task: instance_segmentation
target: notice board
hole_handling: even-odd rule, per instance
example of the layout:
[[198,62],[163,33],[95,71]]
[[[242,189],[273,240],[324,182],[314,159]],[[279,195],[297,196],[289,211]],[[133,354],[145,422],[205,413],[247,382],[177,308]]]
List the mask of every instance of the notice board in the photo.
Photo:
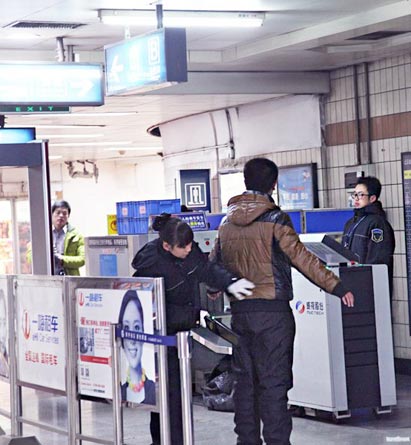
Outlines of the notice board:
[[[409,318],[411,321],[411,152],[401,153],[401,163],[402,177],[403,189],[404,211],[404,226],[405,232],[406,254],[407,276],[408,298],[408,306]],[[411,336],[411,322],[409,327]]]

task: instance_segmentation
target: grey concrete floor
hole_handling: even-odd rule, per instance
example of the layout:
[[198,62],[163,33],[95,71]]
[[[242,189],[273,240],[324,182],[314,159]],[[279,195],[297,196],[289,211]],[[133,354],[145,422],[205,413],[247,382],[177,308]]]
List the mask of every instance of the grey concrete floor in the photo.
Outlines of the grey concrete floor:
[[[335,423],[329,416],[307,417],[293,417],[292,445],[375,445],[391,443],[411,443],[411,376],[397,375],[397,391],[398,403],[391,414],[376,416],[372,410],[358,410],[353,412],[351,418]],[[201,398],[196,397],[194,405],[195,445],[236,444],[236,437],[233,431],[233,414],[207,410],[201,403]],[[24,390],[23,395],[26,416],[48,423],[63,429],[67,429],[67,406],[65,398],[31,390]],[[112,437],[112,405],[104,403],[82,402],[83,433],[108,440]],[[125,442],[129,445],[150,445],[149,424],[149,410],[145,408],[132,409],[128,408],[124,410],[124,422]],[[35,435],[43,445],[67,445],[67,437],[25,425],[24,431],[25,435]],[[1,381],[0,386],[0,409],[6,409],[8,402],[8,386]],[[6,433],[10,434],[10,423],[6,417],[0,415],[0,425]],[[92,443],[89,441],[82,441],[84,445]]]

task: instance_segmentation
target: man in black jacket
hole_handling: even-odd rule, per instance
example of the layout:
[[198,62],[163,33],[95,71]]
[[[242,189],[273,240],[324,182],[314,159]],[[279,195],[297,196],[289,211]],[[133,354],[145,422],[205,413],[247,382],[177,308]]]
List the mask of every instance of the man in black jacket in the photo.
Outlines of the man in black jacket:
[[377,178],[369,176],[359,178],[352,196],[355,208],[353,217],[345,224],[343,236],[343,244],[357,256],[359,263],[366,264],[386,264],[388,267],[391,293],[392,292],[393,270],[393,254],[395,247],[395,239],[393,230],[389,222],[387,221],[385,212],[380,201],[378,200],[381,192],[381,183]]

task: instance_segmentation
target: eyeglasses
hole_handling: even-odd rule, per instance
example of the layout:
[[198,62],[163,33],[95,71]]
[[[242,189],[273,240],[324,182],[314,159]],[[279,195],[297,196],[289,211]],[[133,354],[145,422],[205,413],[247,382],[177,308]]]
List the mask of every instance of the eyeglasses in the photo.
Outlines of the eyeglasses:
[[360,200],[367,196],[369,196],[371,195],[360,192],[356,193],[358,192],[354,192],[350,194],[353,199],[358,199]]

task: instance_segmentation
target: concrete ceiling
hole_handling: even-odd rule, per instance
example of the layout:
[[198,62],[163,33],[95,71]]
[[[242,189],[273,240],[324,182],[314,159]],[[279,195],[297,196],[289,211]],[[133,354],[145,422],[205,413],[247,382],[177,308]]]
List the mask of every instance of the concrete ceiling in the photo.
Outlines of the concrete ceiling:
[[[232,0],[163,0],[164,16],[168,9],[265,12],[265,20],[262,27],[245,29],[187,29],[187,55],[189,74],[188,84],[143,94],[106,97],[105,105],[98,107],[74,107],[70,114],[54,115],[7,115],[6,126],[36,126],[38,138],[49,138],[51,162],[110,159],[143,161],[161,152],[161,139],[148,134],[147,129],[157,124],[191,114],[253,102],[292,92],[314,92],[318,84],[312,80],[313,71],[323,72],[343,66],[410,52],[411,32],[411,1],[380,0]],[[122,26],[108,26],[99,22],[97,10],[102,9],[149,9],[155,15],[155,2],[143,0],[17,0],[13,2],[0,0],[0,61],[57,61],[56,39],[62,37],[66,58],[71,49],[77,62],[104,62],[103,47],[123,40],[125,31]],[[75,29],[16,29],[9,25],[17,21],[73,22],[85,25]],[[153,30],[147,27],[131,27],[130,34],[134,36]],[[360,37],[382,31],[392,32],[378,39]],[[283,86],[296,75],[295,84]],[[225,81],[228,72],[236,81]],[[284,74],[291,71],[300,73]]]

